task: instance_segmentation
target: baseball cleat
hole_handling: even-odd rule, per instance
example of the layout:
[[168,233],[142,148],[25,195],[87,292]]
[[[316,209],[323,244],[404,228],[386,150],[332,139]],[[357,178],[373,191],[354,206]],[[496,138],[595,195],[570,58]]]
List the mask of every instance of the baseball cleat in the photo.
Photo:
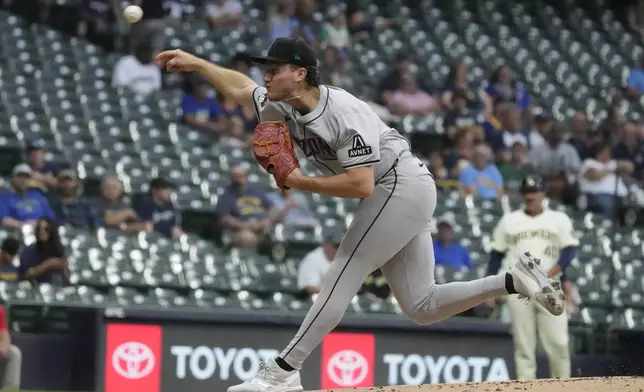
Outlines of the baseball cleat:
[[529,252],[519,255],[519,259],[511,269],[510,272],[513,277],[513,282],[516,290],[519,294],[519,299],[530,299],[537,302],[553,315],[558,316],[564,312],[564,307],[565,301],[563,293],[560,283],[550,279],[540,266],[540,259],[532,257]]
[[298,370],[288,371],[281,369],[277,364],[273,358],[266,362],[262,362],[258,374],[254,377],[240,384],[228,388],[226,392],[302,392],[303,390],[301,383],[300,375]]

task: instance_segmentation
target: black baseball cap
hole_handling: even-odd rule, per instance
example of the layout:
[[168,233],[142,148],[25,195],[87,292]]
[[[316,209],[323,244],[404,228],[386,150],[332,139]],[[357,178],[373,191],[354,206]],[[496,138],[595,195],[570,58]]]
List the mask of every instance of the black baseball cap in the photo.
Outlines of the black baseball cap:
[[540,176],[534,175],[525,175],[521,183],[520,189],[520,193],[540,192],[545,191],[545,185],[543,180]]
[[331,244],[338,246],[340,245],[345,234],[339,231],[335,231],[333,232],[328,234],[325,239],[325,242]]
[[249,59],[253,62],[261,64],[266,64],[271,62],[288,64],[292,64],[304,67],[311,66],[317,66],[317,59],[314,51],[303,39],[283,37],[285,38],[277,38],[270,47],[266,56],[249,56]]
[[150,188],[153,189],[173,189],[175,185],[171,182],[163,178],[158,177],[153,179],[152,179],[150,183]]
[[37,139],[27,143],[26,148],[27,151],[33,150],[44,149],[46,146],[46,142],[42,139]]

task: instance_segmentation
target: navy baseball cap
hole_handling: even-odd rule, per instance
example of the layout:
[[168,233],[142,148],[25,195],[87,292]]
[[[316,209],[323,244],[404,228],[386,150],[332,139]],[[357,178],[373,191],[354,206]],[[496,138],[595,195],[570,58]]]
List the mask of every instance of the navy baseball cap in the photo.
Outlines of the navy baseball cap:
[[304,40],[297,38],[293,38],[286,37],[282,38],[277,38],[270,47],[266,56],[250,56],[250,61],[261,64],[265,64],[273,62],[277,63],[292,64],[304,67],[311,66],[317,66],[317,59],[314,51]]
[[545,185],[543,180],[540,176],[534,175],[526,175],[523,179],[520,186],[520,193],[540,192],[545,191]]
[[152,179],[150,183],[150,188],[153,189],[173,189],[175,185],[171,182],[165,179],[165,178],[158,177],[153,179]]
[[36,139],[38,140],[34,140],[27,143],[26,148],[28,150],[32,150],[43,149],[47,146],[46,145],[45,141],[41,139]]

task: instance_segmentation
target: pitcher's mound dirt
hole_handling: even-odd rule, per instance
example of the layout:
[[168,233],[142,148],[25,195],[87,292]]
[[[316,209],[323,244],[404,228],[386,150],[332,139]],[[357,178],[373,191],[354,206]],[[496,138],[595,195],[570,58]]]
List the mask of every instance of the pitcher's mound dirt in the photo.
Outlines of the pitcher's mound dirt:
[[356,392],[644,392],[644,377],[614,377],[612,378],[574,378],[566,380],[549,379],[530,381],[514,381],[479,383],[423,385],[407,386],[393,386],[366,388],[350,390],[328,390],[324,392],[345,392],[349,391]]

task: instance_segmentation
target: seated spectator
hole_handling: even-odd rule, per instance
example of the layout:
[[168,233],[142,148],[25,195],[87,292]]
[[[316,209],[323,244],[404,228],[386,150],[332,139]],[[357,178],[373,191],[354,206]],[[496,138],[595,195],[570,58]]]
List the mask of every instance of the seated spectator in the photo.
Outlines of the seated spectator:
[[621,110],[621,96],[618,94],[614,94],[607,110],[607,116],[601,123],[598,128],[598,132],[604,141],[612,145],[620,142],[619,134],[624,120]]
[[11,338],[8,325],[6,313],[4,306],[0,305],[0,374],[3,376],[0,380],[0,389],[5,390],[17,391],[20,390],[21,377],[22,355],[20,348],[13,344]]
[[475,140],[475,135],[470,132],[458,132],[455,136],[455,146],[454,151],[448,154],[445,158],[445,165],[450,174],[450,177],[459,178],[461,173],[471,162],[473,155],[473,151]]
[[216,134],[220,134],[227,129],[228,124],[220,106],[214,96],[214,91],[210,86],[207,81],[197,74],[194,74],[187,78],[185,93],[182,102],[183,122],[188,125],[200,130]]
[[533,126],[528,136],[528,144],[530,150],[543,146],[546,142],[544,136],[549,133],[554,124],[553,124],[551,116],[544,109],[538,108],[533,111]]
[[6,238],[3,242],[0,248],[0,281],[16,281],[18,278],[18,268],[14,264],[14,259],[19,252],[22,245],[22,242],[14,238]]
[[243,146],[249,145],[252,141],[252,137],[254,130],[258,124],[258,122],[253,106],[245,107],[238,104],[232,99],[221,94],[219,96],[219,102],[223,115],[224,116],[229,119],[229,124],[232,128],[238,125],[241,132],[231,129],[228,136],[241,140]]
[[541,175],[548,183],[552,177],[557,176],[561,173],[568,175],[576,174],[581,164],[579,156],[576,149],[569,144],[563,142],[563,129],[558,125],[552,127],[544,128],[542,131],[546,143],[540,147],[536,147],[530,151],[528,160],[536,172]]
[[49,189],[54,188],[57,186],[56,174],[58,169],[54,164],[45,160],[45,142],[42,140],[36,140],[27,144],[26,155],[27,164],[31,167],[32,173],[30,187],[37,188],[45,192]]
[[238,247],[256,249],[265,233],[273,226],[272,216],[274,212],[270,199],[264,190],[258,187],[252,186],[247,183],[246,170],[241,164],[231,167],[230,174],[230,184],[219,198],[216,209],[221,228],[234,234],[233,243]]
[[325,23],[322,32],[322,39],[329,45],[341,50],[347,49],[350,45],[350,34],[347,25],[346,16],[336,7],[330,7],[327,13],[328,22]]
[[264,85],[264,79],[263,72],[256,66],[250,60],[246,54],[242,53],[237,53],[233,58],[231,62],[231,69],[241,73],[249,77],[259,85]]
[[427,115],[439,109],[439,102],[426,92],[418,88],[415,75],[408,73],[402,76],[400,89],[393,92],[388,99],[388,108],[392,114],[401,115]]
[[294,0],[277,0],[274,10],[268,20],[269,38],[271,42],[278,38],[292,37],[299,26],[299,23],[295,17],[296,6]]
[[38,220],[35,227],[35,233],[36,241],[24,248],[20,255],[19,276],[21,280],[25,280],[34,281],[40,283],[47,283],[59,286],[64,285],[69,279],[70,274],[67,262],[65,251],[59,236],[58,227],[54,221],[50,219],[43,218]]
[[75,171],[71,169],[60,170],[58,177],[58,188],[56,193],[51,195],[50,202],[56,220],[59,225],[69,225],[78,229],[94,230],[102,226],[102,221],[97,210],[94,207],[82,194],[82,187],[78,179]]
[[582,113],[576,113],[571,117],[570,128],[571,137],[568,139],[567,143],[573,146],[577,151],[579,157],[582,161],[588,157],[589,133],[589,125],[585,115]]
[[336,254],[338,248],[342,240],[342,235],[339,233],[334,233],[326,238],[323,244],[310,252],[303,258],[298,267],[298,288],[310,295],[315,294],[319,292],[325,275]]
[[434,177],[436,185],[439,189],[459,189],[459,184],[458,177],[452,176],[444,164],[444,160],[439,150],[430,152],[428,161],[429,163],[428,167],[430,171]]
[[119,30],[116,17],[120,15],[121,11],[120,6],[117,1],[109,0],[82,0],[80,3],[80,20],[85,22],[86,30],[85,37],[89,40],[101,46],[110,51],[115,50],[115,40]]
[[433,244],[434,254],[436,265],[443,265],[452,267],[459,270],[468,270],[473,268],[467,249],[458,243],[454,241],[454,231],[452,226],[449,221],[443,219],[438,222],[437,227],[438,230],[436,239],[434,239]]
[[33,189],[29,189],[29,183],[31,179],[32,169],[26,164],[19,164],[13,168],[11,183],[11,190],[6,191],[0,195],[0,221],[3,227],[13,229],[34,224],[36,220],[42,217],[46,217],[50,218],[54,216],[49,204],[40,191]]
[[473,195],[486,199],[502,198],[503,194],[503,179],[498,169],[492,162],[493,155],[489,147],[483,144],[479,144],[474,149],[472,163],[463,169],[460,175],[461,191],[462,196]]
[[501,65],[494,71],[489,80],[489,83],[485,91],[494,101],[499,101],[516,104],[521,110],[527,109],[531,103],[531,98],[527,89],[521,82],[516,79],[508,65]]
[[117,178],[113,177],[105,177],[101,183],[101,196],[98,202],[98,210],[102,215],[103,223],[106,228],[119,229],[127,233],[135,233],[143,231],[149,232],[153,231],[153,226],[151,222],[140,221],[133,209],[121,200],[121,185]]
[[354,4],[348,4],[345,13],[351,35],[353,40],[358,42],[368,40],[374,32],[390,26],[394,23],[394,20],[379,17],[374,20],[367,19],[366,15],[361,6],[356,3],[358,2],[351,2]]
[[315,13],[316,4],[314,0],[297,0],[296,9],[296,18],[298,22],[298,27],[294,33],[294,36],[302,39],[308,42],[312,47],[319,47],[322,27],[320,23],[316,20]]
[[485,139],[489,145],[493,145],[494,143],[498,143],[498,139],[501,137],[503,130],[503,126],[501,119],[506,116],[505,112],[511,107],[505,103],[501,101],[493,101],[492,108],[492,114],[487,116],[484,121],[482,125],[485,135]]
[[112,85],[115,87],[120,87],[127,88],[136,94],[145,96],[161,89],[162,85],[162,78],[161,71],[154,61],[155,52],[148,43],[143,42],[140,46],[136,47],[133,54],[127,55],[121,58],[116,64],[113,72]]
[[458,60],[450,66],[450,70],[445,83],[442,89],[441,96],[441,102],[447,108],[454,109],[454,100],[453,93],[458,92],[465,100],[465,107],[471,110],[484,110],[485,117],[492,115],[493,108],[491,99],[481,87],[471,84],[468,80],[468,72],[466,64]]
[[301,192],[290,189],[282,191],[270,193],[268,195],[270,202],[274,209],[279,211],[274,222],[282,222],[287,229],[302,227],[314,227],[319,223],[313,213],[305,195]]
[[243,7],[240,1],[236,0],[210,0],[205,4],[206,18],[209,24],[213,27],[226,27],[231,28],[240,26],[243,20]]
[[151,225],[154,231],[168,237],[177,237],[183,235],[183,231],[181,227],[181,214],[176,209],[172,201],[172,192],[174,185],[165,179],[157,177],[150,182],[150,194],[139,199],[133,203],[133,208],[139,221],[145,222],[148,229]]
[[381,270],[382,269],[377,269],[367,276],[360,289],[357,294],[365,295],[374,299],[386,300],[392,297],[392,292]]
[[348,58],[342,55],[338,50],[338,49],[330,45],[327,45],[323,53],[323,57],[320,66],[321,83],[341,88],[353,93],[355,87],[354,80],[348,68]]
[[511,148],[509,161],[500,165],[499,170],[503,178],[506,190],[514,192],[518,192],[522,180],[526,175],[534,173],[534,169],[532,167],[527,161],[527,147],[522,143],[517,141]]
[[[403,76],[409,74],[411,72],[411,63],[407,54],[402,52],[397,55],[395,61],[395,68],[386,75],[381,82],[379,88],[379,103],[382,104],[387,105],[390,97],[395,91],[401,88]],[[431,91],[428,86],[427,87],[421,79],[418,83],[418,87],[429,94]]]
[[626,91],[629,97],[633,99],[638,99],[644,92],[644,55],[639,60],[639,64],[631,70],[628,76],[626,82]]
[[458,130],[466,127],[470,130],[476,133],[476,138],[480,139],[484,139],[484,132],[478,121],[477,114],[468,108],[467,101],[466,92],[462,90],[455,90],[450,93],[452,101],[450,107],[446,113],[443,122],[443,126],[449,138],[452,139]]
[[589,150],[589,158],[584,160],[579,171],[579,184],[580,192],[586,196],[587,202],[588,210],[606,215],[608,217],[614,217],[617,205],[617,200],[627,195],[628,191],[620,175],[625,174],[631,174],[633,171],[633,164],[628,161],[619,161],[612,159],[610,146],[602,143],[595,143]]
[[633,176],[637,181],[644,181],[644,144],[638,134],[639,130],[637,124],[631,121],[627,121],[622,125],[620,135],[621,140],[613,149],[612,157],[619,161],[628,161],[632,163],[634,167]]
[[502,132],[498,134],[492,144],[493,151],[498,154],[501,161],[507,161],[509,158],[509,151],[512,146],[513,145],[518,142],[527,147],[528,143],[528,138],[522,130],[522,123],[521,110],[513,104],[507,104],[508,108],[501,109],[502,117],[500,118],[503,130]]

